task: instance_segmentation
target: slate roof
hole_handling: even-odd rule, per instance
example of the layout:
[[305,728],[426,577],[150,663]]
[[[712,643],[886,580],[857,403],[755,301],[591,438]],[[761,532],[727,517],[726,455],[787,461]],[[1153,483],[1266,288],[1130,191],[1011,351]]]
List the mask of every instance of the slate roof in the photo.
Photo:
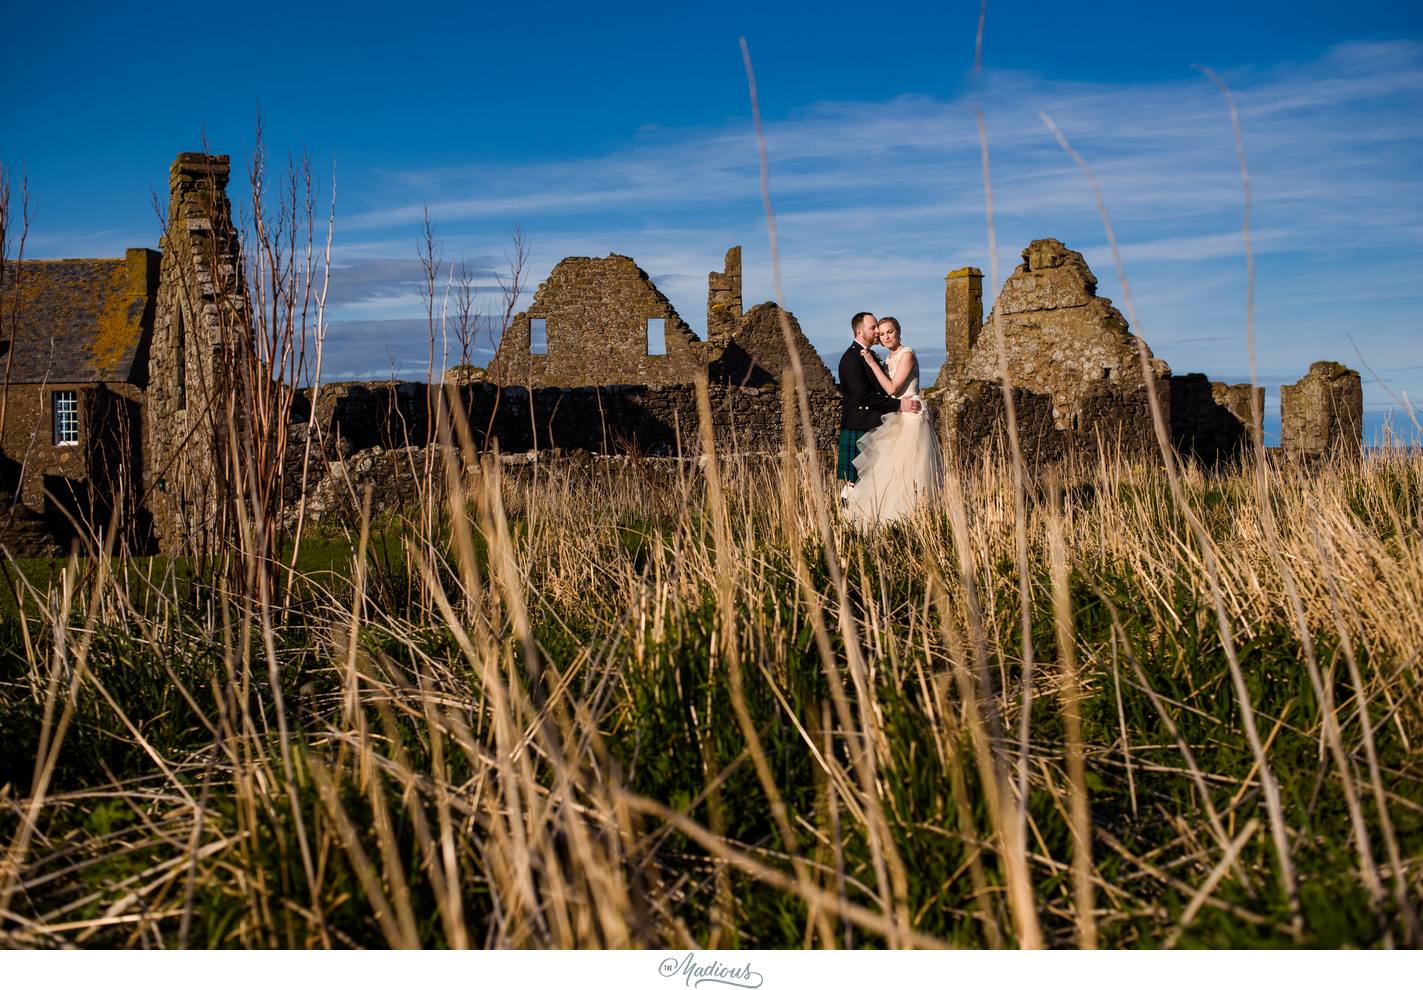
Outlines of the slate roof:
[[157,285],[159,252],[131,248],[122,259],[78,259],[7,262],[0,290],[0,382],[12,384],[42,383],[142,382],[146,376],[146,357]]

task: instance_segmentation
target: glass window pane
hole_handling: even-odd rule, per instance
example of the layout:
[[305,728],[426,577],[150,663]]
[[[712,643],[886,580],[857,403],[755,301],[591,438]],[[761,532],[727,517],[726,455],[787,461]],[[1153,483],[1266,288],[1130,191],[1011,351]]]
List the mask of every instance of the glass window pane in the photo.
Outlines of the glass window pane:
[[53,410],[54,444],[59,445],[73,445],[78,443],[78,407],[76,391],[57,391],[53,394]]

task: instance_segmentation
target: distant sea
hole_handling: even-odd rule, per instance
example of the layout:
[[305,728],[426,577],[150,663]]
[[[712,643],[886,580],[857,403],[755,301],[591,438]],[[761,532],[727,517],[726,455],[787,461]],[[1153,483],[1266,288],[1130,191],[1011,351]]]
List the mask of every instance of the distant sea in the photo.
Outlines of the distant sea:
[[[1407,446],[1415,448],[1423,447],[1423,437],[1406,412],[1397,409],[1365,411],[1363,419],[1363,440],[1366,448],[1376,448],[1386,446]],[[1267,446],[1279,445],[1281,420],[1278,412],[1264,414],[1262,426]],[[1414,411],[1423,424],[1423,409]]]

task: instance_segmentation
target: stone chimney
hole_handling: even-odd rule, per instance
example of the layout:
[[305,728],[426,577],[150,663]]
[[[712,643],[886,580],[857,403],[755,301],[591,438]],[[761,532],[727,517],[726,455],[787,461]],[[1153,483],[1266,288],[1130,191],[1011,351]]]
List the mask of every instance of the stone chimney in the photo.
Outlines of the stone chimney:
[[733,246],[726,252],[723,271],[708,273],[708,302],[707,317],[708,339],[711,343],[724,344],[735,334],[743,314],[741,246]]
[[946,356],[941,379],[946,379],[963,369],[978,338],[983,323],[982,289],[982,273],[978,268],[966,267],[948,272],[946,279],[945,301],[946,309],[945,336]]
[[234,387],[226,358],[236,347],[251,347],[244,324],[240,251],[226,190],[230,175],[229,156],[187,152],[177,155],[170,169],[170,199],[167,226],[163,234],[144,409],[143,464],[155,534],[163,554],[193,553],[213,533],[224,488],[226,453],[223,401]]
[[1312,458],[1334,452],[1350,456],[1359,456],[1362,449],[1362,424],[1363,402],[1361,378],[1358,372],[1332,361],[1320,361],[1312,364],[1307,374],[1294,384],[1281,386],[1281,448],[1290,457]]

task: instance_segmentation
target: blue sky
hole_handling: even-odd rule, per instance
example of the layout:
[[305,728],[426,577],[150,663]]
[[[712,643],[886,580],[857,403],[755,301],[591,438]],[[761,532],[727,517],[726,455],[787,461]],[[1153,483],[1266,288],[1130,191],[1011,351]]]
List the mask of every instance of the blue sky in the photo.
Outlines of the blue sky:
[[[487,271],[501,262],[513,223],[527,231],[535,284],[564,255],[632,254],[695,329],[704,330],[705,278],[731,243],[745,246],[747,305],[772,296],[755,149],[737,38],[746,35],[758,70],[782,240],[786,301],[821,351],[838,351],[855,309],[897,314],[931,374],[943,354],[943,272],[969,263],[990,271],[974,108],[987,112],[1003,276],[1032,237],[1053,235],[1087,254],[1106,296],[1123,301],[1089,188],[1037,117],[1047,110],[1097,171],[1123,247],[1144,337],[1175,371],[1246,380],[1241,193],[1230,127],[1219,92],[1191,64],[1212,66],[1236,92],[1254,184],[1258,353],[1263,384],[1294,380],[1321,357],[1371,367],[1390,389],[1423,398],[1423,18],[1415,4],[1287,2],[1034,4],[988,6],[983,76],[971,75],[977,2],[897,5],[580,5],[267,7],[24,5],[8,12],[0,71],[0,163],[28,177],[33,216],[29,257],[112,256],[158,237],[153,204],[174,153],[206,145],[240,160],[250,155],[259,103],[270,155],[307,151],[328,192],[333,168],[338,189],[328,377],[422,376],[428,359],[416,250],[422,208],[428,205],[444,257]],[[1365,370],[1367,405],[1377,412],[1392,401]]]

